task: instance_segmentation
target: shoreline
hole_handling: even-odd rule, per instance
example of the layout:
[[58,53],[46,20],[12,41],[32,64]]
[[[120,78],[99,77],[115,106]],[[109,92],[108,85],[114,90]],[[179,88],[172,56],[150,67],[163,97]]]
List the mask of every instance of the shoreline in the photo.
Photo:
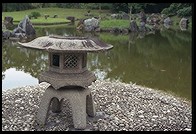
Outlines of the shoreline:
[[[122,131],[120,130],[130,131],[191,131],[192,123],[192,109],[191,102],[185,100],[180,98],[163,92],[133,84],[128,84],[117,81],[112,82],[108,80],[100,81],[102,80],[97,80],[89,86],[91,90],[94,101],[95,106],[97,119],[95,120],[87,118],[87,127],[84,131]],[[3,90],[2,95],[2,131],[74,131],[73,126],[71,110],[68,100],[64,100],[63,108],[61,113],[55,114],[50,112],[47,120],[47,124],[43,127],[38,126],[35,120],[35,115],[39,107],[40,100],[45,90],[50,84],[44,82],[34,86],[26,86],[7,90]]]

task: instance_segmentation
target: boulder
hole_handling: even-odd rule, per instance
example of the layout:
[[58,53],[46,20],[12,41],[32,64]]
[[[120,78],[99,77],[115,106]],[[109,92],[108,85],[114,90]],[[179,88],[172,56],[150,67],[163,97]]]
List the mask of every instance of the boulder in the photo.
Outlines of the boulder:
[[82,19],[80,20],[79,21],[77,25],[77,30],[83,30],[84,26],[84,20]]
[[171,28],[170,27],[170,25],[169,24],[165,24],[164,22],[163,26],[167,29]]
[[58,18],[58,15],[56,14],[52,17],[54,18]]
[[130,31],[133,32],[137,32],[138,31],[138,27],[136,22],[134,21],[136,20],[131,20],[130,25]]
[[99,20],[94,18],[93,16],[93,18],[84,20],[84,27],[85,31],[95,31],[98,27],[99,29]]
[[172,23],[171,19],[169,18],[171,17],[168,17],[164,19],[164,24],[167,25],[171,25]]
[[181,19],[179,24],[181,29],[187,29],[188,27],[188,19],[184,18]]
[[119,15],[118,13],[119,17],[118,15],[119,19],[121,19],[129,20],[129,18],[130,18],[128,14],[122,11],[119,11]]
[[122,31],[123,34],[128,34],[129,32],[130,31],[126,28],[123,28]]
[[143,10],[142,12],[141,10],[140,14],[140,18],[142,22],[146,23],[146,20],[147,18]]
[[44,15],[45,19],[46,19],[51,16],[48,15],[46,14]]
[[6,24],[5,26],[4,22],[2,22],[2,30],[6,30]]
[[146,31],[146,29],[145,24],[146,26],[145,22],[141,21],[140,24],[140,26],[139,31],[143,31],[142,32]]
[[25,33],[16,33],[15,32],[14,37],[21,39],[26,38],[26,37]]
[[5,39],[9,39],[11,37],[12,33],[9,31],[5,31],[3,32],[2,30],[2,38]]
[[4,23],[6,20],[7,23],[13,25],[13,17],[10,17],[8,16],[4,18]]
[[18,25],[18,27],[13,30],[12,34],[15,35],[19,33],[20,33],[27,36],[35,36],[36,34],[36,32],[31,22],[30,21],[30,20],[27,15]]
[[147,21],[146,19],[147,24],[153,25],[160,24],[161,19],[160,15],[152,13],[148,18],[147,16]]
[[112,14],[111,17],[111,19],[122,19],[123,15],[121,14]]
[[129,20],[130,17],[129,16],[127,13],[123,13],[122,15],[122,19]]
[[120,33],[121,32],[120,28],[112,28],[110,32],[115,33]]
[[71,21],[71,23],[74,23],[75,21],[75,17],[71,16],[67,16],[69,17],[66,17],[66,19]]
[[6,28],[12,27],[13,25],[13,17],[8,17],[10,16],[6,17],[5,17],[3,22]]
[[111,14],[111,19],[117,19],[118,18],[118,14]]

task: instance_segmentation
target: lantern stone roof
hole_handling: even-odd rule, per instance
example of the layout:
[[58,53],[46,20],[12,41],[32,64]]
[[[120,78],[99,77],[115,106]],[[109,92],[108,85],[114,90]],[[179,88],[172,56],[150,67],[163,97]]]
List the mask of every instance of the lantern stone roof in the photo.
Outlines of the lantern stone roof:
[[21,45],[25,47],[33,48],[37,49],[44,50],[51,52],[89,52],[105,51],[110,49],[114,47],[113,46],[109,44],[107,44],[95,38],[79,37],[71,37],[63,36],[53,35],[51,36],[47,36],[39,37],[27,43],[25,43],[17,42]]

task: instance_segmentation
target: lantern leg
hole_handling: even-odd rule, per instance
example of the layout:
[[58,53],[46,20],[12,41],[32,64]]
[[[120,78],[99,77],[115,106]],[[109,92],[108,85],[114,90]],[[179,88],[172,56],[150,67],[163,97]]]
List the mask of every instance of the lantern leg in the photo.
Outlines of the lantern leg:
[[85,129],[86,127],[86,95],[81,93],[84,91],[77,91],[79,92],[75,92],[72,96],[73,97],[69,97],[69,100],[71,105],[73,117],[73,120],[74,128],[79,129]]
[[51,91],[54,90],[52,87],[48,87],[45,92],[42,98],[38,111],[36,117],[36,121],[37,119],[38,124],[45,125],[47,118],[48,113],[51,102],[52,96],[50,95],[52,95]]
[[94,117],[95,115],[95,109],[93,99],[91,92],[88,96],[87,94],[86,104],[86,107],[87,113],[89,116]]

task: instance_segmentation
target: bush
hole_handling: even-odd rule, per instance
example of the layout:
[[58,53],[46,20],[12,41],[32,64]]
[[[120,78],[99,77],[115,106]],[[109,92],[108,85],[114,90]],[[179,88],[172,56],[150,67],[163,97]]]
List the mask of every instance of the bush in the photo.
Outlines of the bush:
[[168,16],[172,15],[170,16],[177,15],[180,17],[186,16],[190,16],[192,15],[192,11],[191,4],[189,3],[173,3],[167,8],[163,9],[161,13],[163,14],[170,15]]
[[191,7],[192,6],[188,7],[178,10],[177,13],[178,16],[181,17],[191,16],[192,15],[192,11]]
[[36,19],[38,19],[36,18],[41,16],[42,15],[38,12],[30,12],[32,13],[28,16],[33,17]]
[[175,15],[175,11],[174,13],[171,8],[166,8],[162,10],[161,14],[165,14],[169,16],[174,16]]

